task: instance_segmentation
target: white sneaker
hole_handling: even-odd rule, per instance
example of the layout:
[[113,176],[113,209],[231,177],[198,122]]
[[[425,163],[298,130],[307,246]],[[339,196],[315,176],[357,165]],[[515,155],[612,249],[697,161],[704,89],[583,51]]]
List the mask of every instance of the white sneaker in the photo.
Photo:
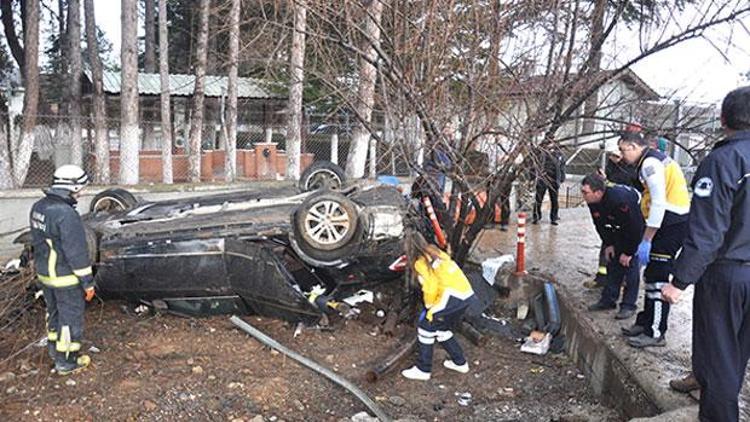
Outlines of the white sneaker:
[[431,375],[430,372],[425,372],[421,370],[418,367],[414,366],[401,372],[404,377],[408,379],[425,381],[430,379]]
[[458,365],[454,363],[451,359],[447,359],[443,361],[443,366],[447,368],[463,374],[468,373],[469,371],[469,367],[468,362],[466,362],[462,365]]

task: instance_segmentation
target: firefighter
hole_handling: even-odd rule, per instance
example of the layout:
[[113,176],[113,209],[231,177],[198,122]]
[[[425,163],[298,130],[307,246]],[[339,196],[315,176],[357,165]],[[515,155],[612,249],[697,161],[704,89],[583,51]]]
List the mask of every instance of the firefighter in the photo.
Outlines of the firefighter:
[[401,372],[404,377],[415,380],[429,380],[431,376],[433,352],[433,347],[436,340],[448,352],[449,358],[442,363],[444,367],[464,374],[469,371],[469,366],[461,348],[451,329],[460,322],[474,294],[468,279],[449,255],[434,245],[430,244],[418,233],[412,233],[408,239],[408,254],[422,291],[425,308],[421,314],[417,325],[418,345],[418,356],[416,365]]
[[635,325],[622,328],[623,334],[629,337],[628,345],[638,348],[666,345],[665,334],[667,330],[670,304],[662,299],[661,289],[670,282],[673,269],[673,262],[682,246],[686,231],[690,201],[685,178],[678,164],[662,152],[649,148],[647,140],[639,133],[625,131],[617,143],[623,159],[628,163],[636,165],[643,190],[641,209],[646,220],[646,227],[637,252],[639,264],[647,266],[644,272],[645,296],[644,310],[638,313]]
[[45,197],[38,201],[31,208],[30,219],[34,264],[47,306],[47,333],[49,352],[58,374],[63,375],[74,373],[88,366],[90,359],[87,355],[80,354],[81,341],[83,334],[85,301],[90,301],[94,295],[94,282],[83,223],[75,208],[77,198],[90,179],[85,171],[75,165],[63,165],[55,171],[52,185],[45,192]]
[[[701,421],[735,421],[739,420],[738,399],[750,353],[750,240],[750,85],[730,92],[722,102],[721,119],[726,137],[715,145],[710,154],[702,161],[695,174],[693,185],[693,198],[684,249],[675,264],[674,279],[661,290],[666,301],[674,304],[688,285],[695,284],[693,303],[693,344],[692,367],[697,384],[701,388],[699,416]],[[682,384],[687,389],[696,385],[685,379]]]

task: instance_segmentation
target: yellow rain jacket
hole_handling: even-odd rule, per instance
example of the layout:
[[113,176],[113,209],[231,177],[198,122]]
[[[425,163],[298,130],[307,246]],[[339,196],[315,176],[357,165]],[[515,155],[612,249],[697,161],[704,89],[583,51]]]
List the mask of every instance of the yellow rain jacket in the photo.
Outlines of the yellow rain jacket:
[[422,288],[424,304],[427,310],[426,319],[432,322],[433,315],[445,309],[449,304],[450,299],[454,298],[462,302],[470,298],[473,294],[472,287],[463,272],[447,253],[441,252],[440,257],[431,263],[424,257],[420,257],[414,264],[418,279]]

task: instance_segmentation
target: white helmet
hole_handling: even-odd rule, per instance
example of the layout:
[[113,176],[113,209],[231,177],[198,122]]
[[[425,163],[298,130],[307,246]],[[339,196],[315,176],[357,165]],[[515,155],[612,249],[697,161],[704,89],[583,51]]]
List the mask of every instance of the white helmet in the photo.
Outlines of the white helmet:
[[72,192],[78,192],[89,182],[89,178],[86,172],[78,166],[68,164],[60,167],[54,172],[52,188],[68,190]]

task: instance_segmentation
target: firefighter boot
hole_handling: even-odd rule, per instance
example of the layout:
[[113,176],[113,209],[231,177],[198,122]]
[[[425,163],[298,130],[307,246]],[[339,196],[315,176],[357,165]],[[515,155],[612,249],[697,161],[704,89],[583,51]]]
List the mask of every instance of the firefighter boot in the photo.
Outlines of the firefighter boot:
[[88,355],[79,355],[78,353],[72,352],[68,353],[66,359],[66,353],[59,353],[55,364],[55,368],[58,374],[62,376],[74,374],[82,371],[90,364],[91,360]]

